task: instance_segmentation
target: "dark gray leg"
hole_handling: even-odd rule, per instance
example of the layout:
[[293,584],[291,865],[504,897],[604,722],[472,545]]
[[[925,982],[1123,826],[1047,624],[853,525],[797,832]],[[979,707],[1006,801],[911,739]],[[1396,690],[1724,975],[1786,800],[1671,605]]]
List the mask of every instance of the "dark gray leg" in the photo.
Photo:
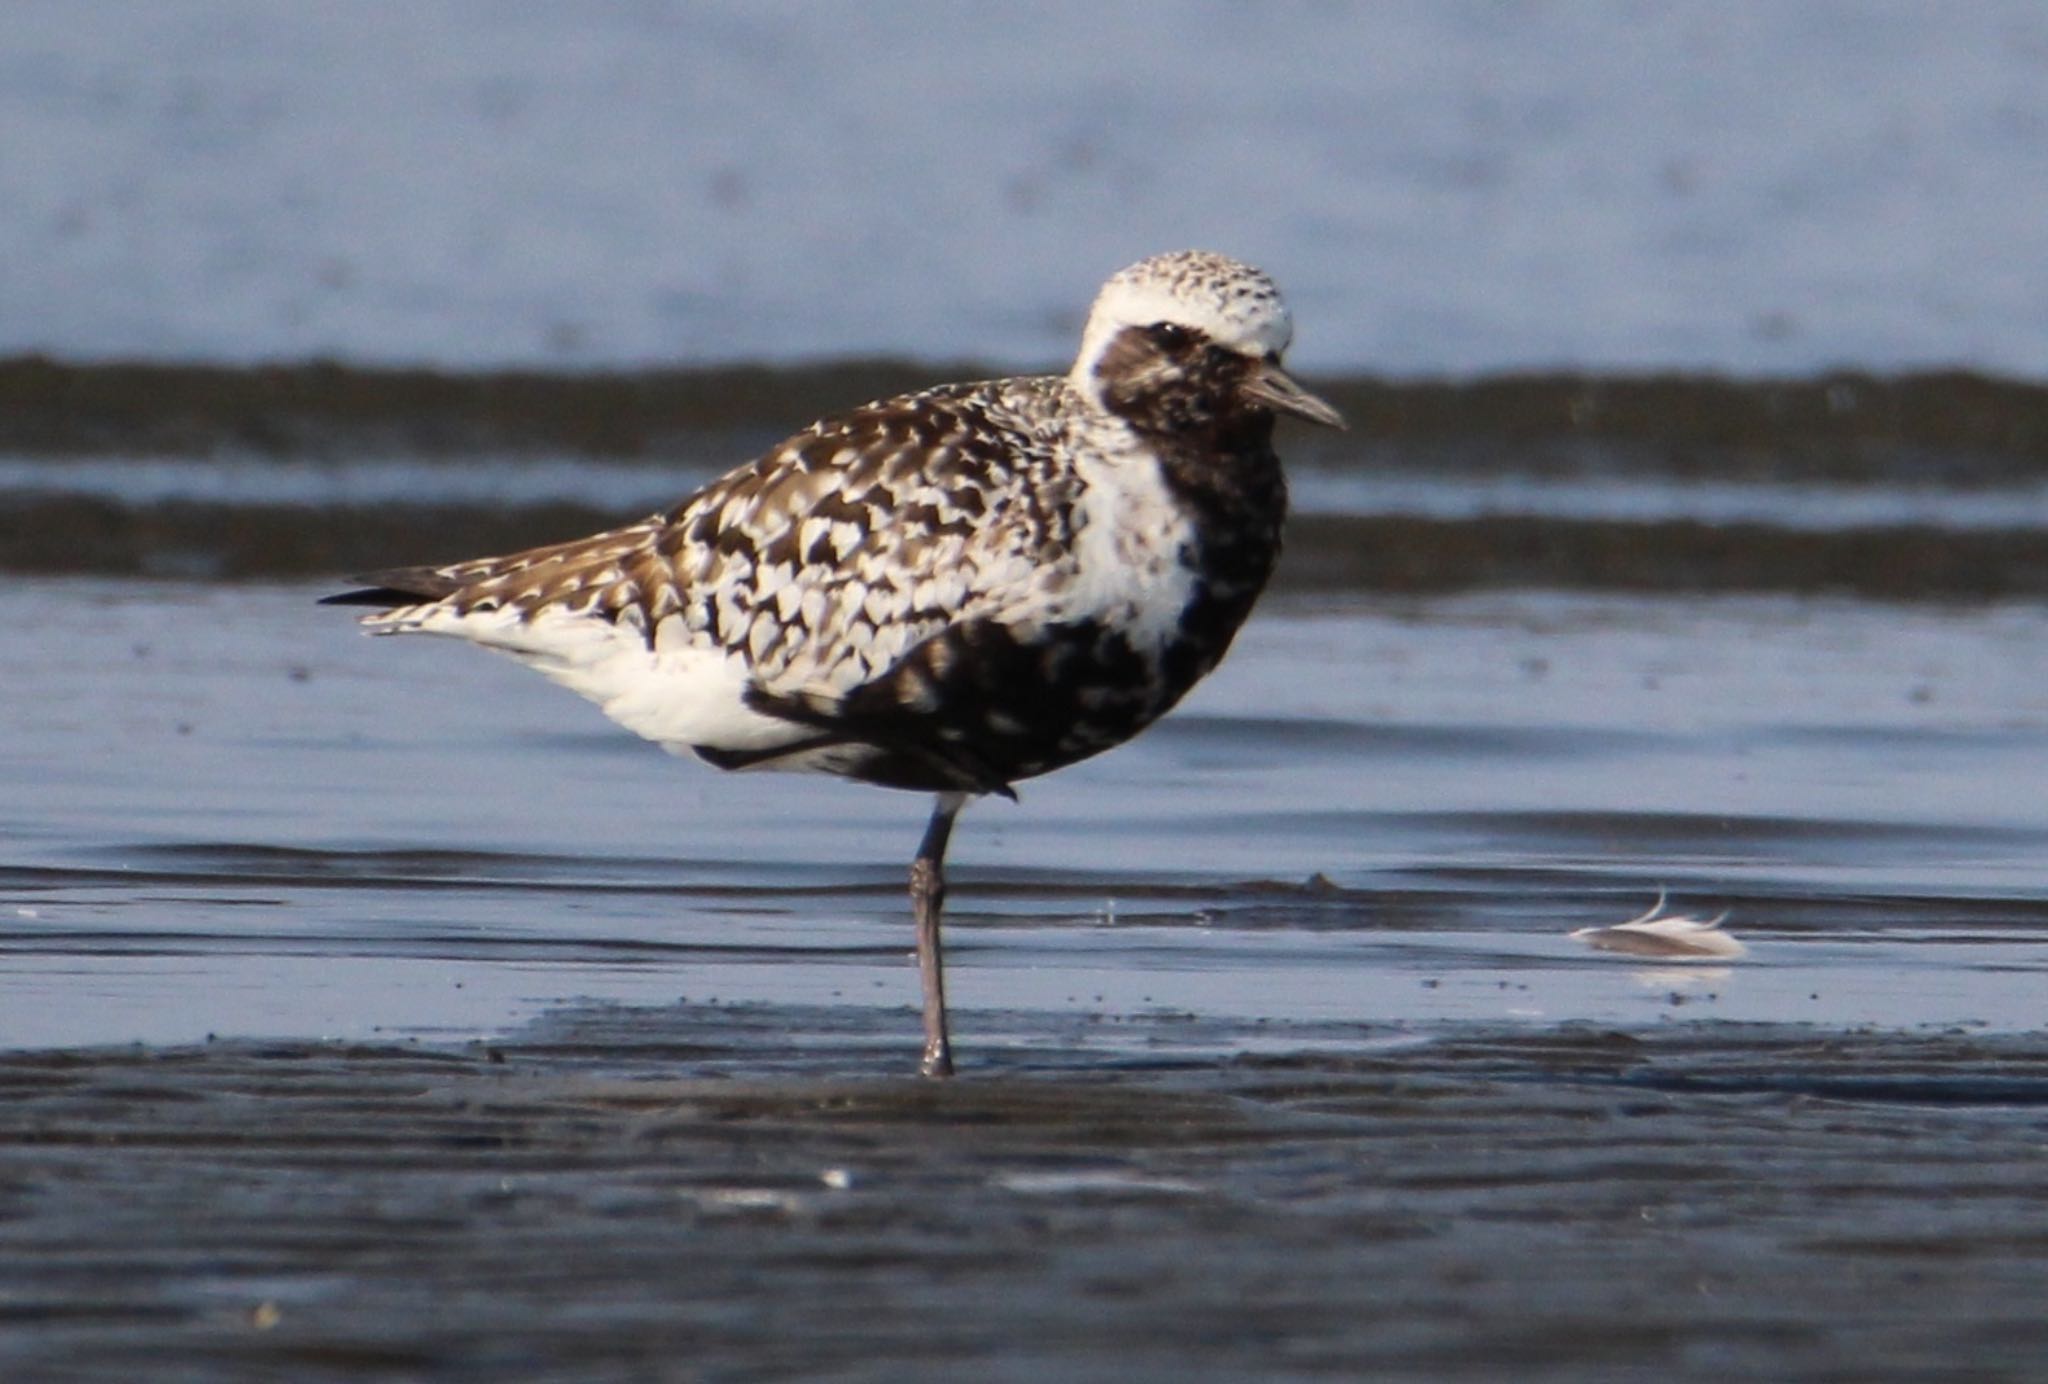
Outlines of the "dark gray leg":
[[940,793],[924,836],[911,867],[909,888],[917,932],[917,953],[923,997],[924,1050],[920,1072],[927,1077],[950,1077],[953,1073],[945,1003],[940,923],[945,893],[943,862],[954,820],[965,801],[965,794]]

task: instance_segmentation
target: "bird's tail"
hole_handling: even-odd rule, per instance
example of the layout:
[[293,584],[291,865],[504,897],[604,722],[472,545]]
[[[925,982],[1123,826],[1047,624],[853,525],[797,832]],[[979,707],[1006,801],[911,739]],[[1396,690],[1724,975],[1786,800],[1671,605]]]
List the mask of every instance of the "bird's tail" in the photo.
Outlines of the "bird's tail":
[[381,607],[390,609],[438,600],[458,590],[462,582],[445,570],[428,567],[411,567],[367,573],[352,578],[361,587],[322,598],[319,604]]

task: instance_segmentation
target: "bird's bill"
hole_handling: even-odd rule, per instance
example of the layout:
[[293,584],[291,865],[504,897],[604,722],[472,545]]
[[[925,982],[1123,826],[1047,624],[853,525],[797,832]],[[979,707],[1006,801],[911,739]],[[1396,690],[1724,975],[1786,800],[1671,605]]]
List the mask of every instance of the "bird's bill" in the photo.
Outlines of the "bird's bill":
[[1343,430],[1348,426],[1340,413],[1330,404],[1307,390],[1275,364],[1263,362],[1252,371],[1241,387],[1241,393],[1247,400],[1280,413],[1286,413],[1319,425]]

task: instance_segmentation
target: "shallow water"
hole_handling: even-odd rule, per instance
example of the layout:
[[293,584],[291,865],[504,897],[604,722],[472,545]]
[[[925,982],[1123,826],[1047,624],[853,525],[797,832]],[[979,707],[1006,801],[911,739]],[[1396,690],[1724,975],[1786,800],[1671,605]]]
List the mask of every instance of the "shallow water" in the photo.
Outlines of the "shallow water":
[[[1660,1024],[1696,1018],[2028,1031],[2041,1025],[2048,891],[2048,612],[2030,604],[1948,609],[1777,599],[1672,600],[1524,593],[1415,601],[1300,598],[1267,606],[1219,675],[1139,743],[970,811],[954,845],[949,976],[966,1054],[1007,1039],[976,1022],[974,1010],[1352,1023],[1362,1035],[1449,1021]],[[572,1001],[841,1005],[910,1042],[914,996],[901,878],[926,808],[921,797],[779,775],[726,775],[663,755],[513,664],[437,641],[365,641],[308,587],[223,587],[74,580],[18,583],[0,598],[0,620],[19,634],[0,684],[5,783],[0,1047],[225,1037],[485,1036]],[[1728,917],[1750,954],[1724,966],[1647,965],[1589,950],[1566,933],[1638,914],[1664,889],[1683,912]]]

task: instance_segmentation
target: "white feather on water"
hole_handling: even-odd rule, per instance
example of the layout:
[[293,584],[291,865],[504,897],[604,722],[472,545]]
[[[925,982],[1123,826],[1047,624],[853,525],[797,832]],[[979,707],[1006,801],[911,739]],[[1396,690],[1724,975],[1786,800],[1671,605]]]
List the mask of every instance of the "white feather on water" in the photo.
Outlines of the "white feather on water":
[[1669,961],[1690,961],[1727,960],[1746,955],[1747,947],[1737,938],[1721,929],[1728,912],[1707,919],[1664,913],[1668,896],[1660,889],[1656,902],[1645,912],[1622,923],[1601,927],[1588,926],[1574,930],[1568,935],[1597,950]]

